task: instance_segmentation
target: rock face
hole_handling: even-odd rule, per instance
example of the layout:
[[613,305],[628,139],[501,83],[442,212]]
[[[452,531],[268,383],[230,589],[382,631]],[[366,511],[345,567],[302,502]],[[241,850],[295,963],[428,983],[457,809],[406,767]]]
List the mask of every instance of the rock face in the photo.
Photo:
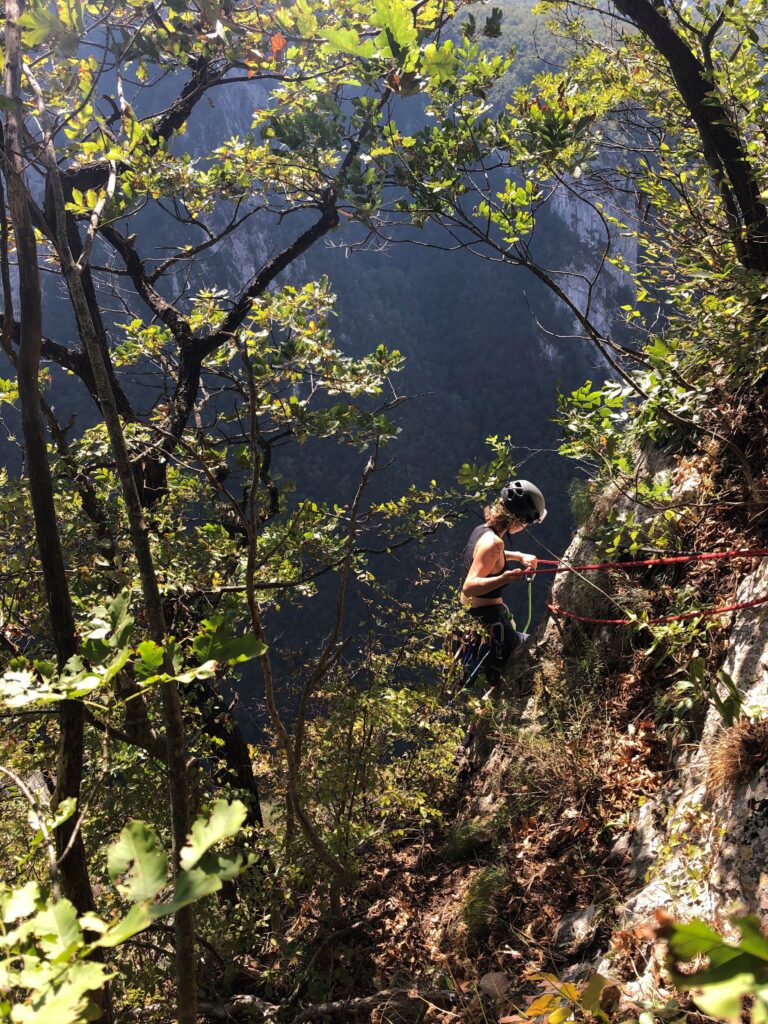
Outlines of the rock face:
[[595,934],[596,926],[597,907],[593,904],[583,910],[567,914],[562,917],[555,933],[554,940],[555,945],[565,953],[571,955],[576,955],[586,948],[591,942]]
[[[658,906],[679,917],[703,916],[722,926],[730,913],[745,911],[759,916],[768,925],[768,765],[742,762],[740,778],[738,760],[734,760],[734,777],[721,793],[711,793],[707,780],[724,747],[722,741],[728,729],[714,704],[708,712],[700,744],[684,774],[655,800],[642,808],[646,819],[645,837],[649,849],[656,848],[656,861],[650,866],[649,883],[623,906],[623,923],[626,928],[645,921]],[[768,604],[735,612],[723,671],[740,693],[743,714],[755,720],[768,718]],[[740,604],[768,594],[768,560],[763,560],[758,568],[743,579],[736,598]],[[648,832],[647,821],[660,818],[664,825]]]

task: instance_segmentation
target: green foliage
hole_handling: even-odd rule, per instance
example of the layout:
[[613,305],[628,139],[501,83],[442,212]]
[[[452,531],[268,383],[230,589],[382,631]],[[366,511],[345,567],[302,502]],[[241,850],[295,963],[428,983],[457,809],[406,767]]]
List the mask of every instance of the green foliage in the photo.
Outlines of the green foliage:
[[[623,32],[617,42],[609,41],[589,19],[574,19],[564,13],[556,19],[558,27],[576,43],[576,54],[561,82],[574,89],[581,109],[595,113],[607,138],[622,138],[631,155],[617,168],[624,182],[654,209],[650,223],[617,217],[616,211],[586,183],[584,189],[611,230],[637,238],[639,265],[630,269],[620,257],[608,257],[631,282],[635,296],[621,308],[626,328],[622,335],[640,349],[639,366],[624,363],[622,377],[594,390],[589,383],[560,404],[560,421],[564,430],[563,453],[585,461],[602,482],[613,482],[645,507],[638,523],[621,524],[615,532],[614,551],[642,541],[663,548],[668,526],[685,517],[685,502],[702,505],[711,489],[711,481],[702,473],[700,490],[676,501],[677,509],[664,508],[665,500],[643,492],[649,482],[637,452],[648,450],[648,443],[678,454],[681,462],[707,438],[717,439],[720,459],[745,472],[723,439],[729,435],[728,409],[734,390],[753,387],[763,363],[758,293],[760,276],[745,274],[724,225],[722,200],[703,155],[697,129],[684,115],[685,108],[674,82],[650,60],[654,48],[642,33]],[[746,5],[736,21],[715,22],[705,5],[694,5],[692,22],[677,27],[686,45],[706,63],[734,120],[734,128],[748,153],[753,153],[760,118],[755,109],[741,108],[737,97],[746,90],[763,55],[762,42],[750,19],[759,18],[757,6]],[[653,157],[634,151],[631,130],[618,113],[623,103],[638,104],[661,128]],[[696,25],[706,25],[714,48],[702,56]],[[738,72],[734,75],[725,55],[738,38]],[[764,167],[752,160],[748,170],[756,182],[764,180]],[[751,366],[744,360],[745,345],[758,348]],[[662,327],[652,320],[658,310]]]
[[263,655],[266,651],[266,645],[257,640],[250,632],[241,636],[233,637],[224,615],[218,615],[200,622],[200,633],[193,639],[192,648],[195,655],[203,662],[213,661],[230,666],[243,663]]
[[[41,1024],[68,1023],[88,1020],[89,996],[100,989],[110,975],[102,964],[82,959],[86,946],[82,927],[71,904],[66,901],[50,904],[42,899],[37,884],[31,881],[22,889],[0,893],[2,951],[0,955],[0,1019]],[[26,991],[29,995],[12,997],[12,993]]]
[[77,32],[82,30],[82,6],[76,5],[73,9],[79,9],[80,17],[71,26],[67,26],[63,20],[46,6],[42,5],[25,10],[19,20],[23,33],[24,41],[30,48],[50,43],[56,45],[64,55],[73,56],[78,52],[80,42]]
[[[748,1012],[752,1024],[764,1024],[768,1017],[768,941],[761,931],[759,921],[753,917],[734,917],[730,919],[741,938],[736,944],[726,943],[719,934],[702,921],[695,920],[685,924],[671,921],[664,922],[660,931],[667,940],[671,963],[672,980],[678,989],[691,993],[695,1002],[702,1012],[715,1018],[733,1021],[744,1019],[744,997],[752,997],[752,1004]],[[678,967],[692,961],[698,961],[701,956],[707,957],[708,966],[698,966],[691,972],[681,973]]]
[[[137,902],[152,900],[166,884],[168,867],[167,858],[157,839],[142,822],[133,822],[124,828],[117,843],[110,847],[107,859],[107,864],[110,877],[122,895]],[[124,875],[123,882],[117,880]]]
[[14,407],[18,401],[18,389],[16,383],[12,380],[0,378],[0,404],[5,403]]
[[[156,902],[157,897],[168,885],[168,858],[154,831],[143,822],[132,822],[123,829],[118,840],[107,852],[107,867],[110,878],[122,896],[134,903],[134,907],[117,931],[120,942],[125,941],[131,928],[144,929],[154,920],[173,914],[179,909],[219,890],[224,882],[236,877],[243,869],[245,862],[239,855],[232,858],[208,853],[213,846],[236,835],[246,818],[247,809],[240,801],[216,800],[209,816],[195,821],[187,842],[180,854],[180,869],[175,875],[173,892],[170,899]],[[99,941],[101,945],[116,944],[104,934]]]
[[594,511],[595,488],[593,483],[575,478],[569,487],[569,502],[572,515],[578,527],[584,527],[590,519]]
[[244,867],[243,860],[209,855],[211,847],[236,835],[244,820],[246,808],[240,803],[215,802],[209,817],[195,821],[188,844],[182,852],[183,870],[177,874],[171,898],[157,903],[157,897],[168,888],[168,857],[155,833],[144,822],[134,821],[124,828],[117,841],[106,850],[110,878],[130,907],[123,916],[107,921],[94,914],[79,915],[70,901],[43,892],[37,882],[31,881],[16,890],[4,884],[0,893],[0,1019],[22,1024],[80,1024],[92,1018],[94,1009],[91,999],[115,972],[93,957],[97,950],[113,950],[149,927],[155,921],[220,889],[223,882],[236,876]]
[[468,497],[483,501],[487,500],[490,495],[496,496],[500,489],[516,472],[512,458],[512,441],[509,436],[502,438],[493,436],[485,439],[492,455],[489,461],[481,465],[473,463],[466,463],[462,465],[457,476],[457,481],[467,494]]
[[574,641],[567,660],[565,670],[553,673],[546,683],[546,700],[547,716],[553,728],[564,733],[577,734],[586,722],[599,718],[610,691],[609,674],[606,655],[599,644],[585,638],[579,645]]
[[[193,660],[191,668],[183,669],[184,656],[180,647],[171,640],[165,649],[151,640],[144,640],[134,647],[128,643],[135,623],[130,610],[130,594],[125,591],[104,607],[97,607],[85,623],[82,653],[71,657],[59,672],[49,660],[33,660],[20,656],[12,659],[0,680],[0,702],[8,709],[40,707],[65,700],[84,699],[95,702],[100,692],[106,701],[118,678],[130,665],[138,682],[144,687],[170,681],[186,683],[211,677],[216,669],[216,662],[210,658],[201,664]],[[222,631],[230,648],[238,652],[233,661],[254,657],[260,648],[256,645],[236,640]],[[192,654],[198,654],[205,646],[192,644]]]
[[715,618],[694,615],[701,607],[701,596],[698,590],[692,587],[680,587],[674,595],[674,601],[668,605],[670,613],[691,614],[692,618],[666,623],[651,624],[646,627],[652,637],[652,642],[644,651],[644,655],[653,659],[652,664],[657,667],[667,662],[674,663],[686,658],[689,652],[705,648],[712,643],[710,634],[718,628],[718,622]]
[[568,397],[560,395],[558,401],[560,421],[566,431],[566,439],[561,446],[562,454],[582,460],[598,469],[606,454],[613,454],[613,448],[619,443],[628,417],[624,407],[628,396],[627,390],[610,381],[601,387],[594,388],[592,381],[588,381]]
[[564,982],[551,973],[545,972],[536,972],[529,975],[529,980],[538,983],[540,991],[530,1000],[521,1014],[499,1017],[499,1024],[521,1024],[525,1021],[546,1021],[550,1024],[563,1024],[567,1021],[579,1020],[585,1017],[607,1022],[609,1018],[600,1007],[600,998],[604,989],[612,984],[611,980],[595,973],[581,986],[568,982]]
[[247,811],[244,805],[238,802],[232,803],[218,799],[213,805],[209,817],[205,819],[199,819],[192,827],[188,843],[182,849],[179,854],[181,869],[188,871],[197,866],[213,846],[237,833],[245,821]]
[[[302,783],[303,796],[323,830],[323,835],[331,851],[352,867],[373,841],[389,844],[442,819],[442,802],[454,785],[455,775],[452,754],[460,735],[456,716],[442,712],[434,692],[409,688],[402,680],[397,687],[379,683],[359,692],[340,674],[327,680],[322,707],[306,726],[306,747]],[[377,674],[387,679],[387,659],[393,656],[377,656]],[[280,812],[276,810],[274,824],[282,828]],[[298,859],[305,861],[306,852]]]
[[[513,471],[509,441],[492,437],[490,466],[462,465],[458,490],[413,487],[369,499],[364,491],[381,449],[398,435],[391,413],[400,400],[392,382],[403,357],[382,344],[354,359],[332,338],[333,299],[327,281],[235,294],[208,278],[198,257],[215,245],[210,227],[244,211],[277,218],[276,244],[297,218],[332,229],[342,216],[385,239],[403,217],[413,226],[449,226],[455,244],[534,270],[548,202],[557,195],[581,196],[608,233],[633,235],[640,255],[633,269],[613,244],[601,256],[631,294],[600,350],[612,357],[615,381],[582,387],[560,403],[563,453],[584,463],[597,482],[624,496],[597,530],[601,551],[612,558],[681,547],[689,511],[713,497],[714,468],[702,465],[694,495],[680,500],[673,487],[695,453],[718,464],[718,489],[738,489],[748,459],[730,439],[732,419],[746,436],[768,365],[763,278],[745,269],[727,201],[701,153],[701,141],[667,68],[639,31],[600,32],[588,17],[559,14],[573,57],[564,71],[508,88],[518,60],[509,50],[531,21],[528,11],[463,12],[453,32],[447,21],[462,4],[398,0],[302,1],[269,5],[212,0],[147,7],[143,0],[98,3],[28,3],[22,21],[26,59],[56,120],[56,161],[68,173],[113,168],[115,190],[82,182],[65,195],[68,213],[86,224],[103,201],[102,226],[117,227],[120,286],[134,281],[124,324],[111,329],[117,380],[153,373],[152,398],[125,428],[138,479],[159,450],[167,484],[145,510],[171,633],[161,642],[149,638],[106,429],[101,422],[51,452],[61,530],[78,626],[79,653],[58,668],[39,579],[29,502],[14,482],[0,478],[0,555],[10,588],[0,691],[5,713],[41,716],[39,736],[22,717],[10,720],[25,742],[7,741],[8,756],[25,778],[40,765],[64,700],[87,705],[85,779],[96,777],[87,802],[64,801],[52,816],[33,806],[33,844],[22,841],[16,813],[6,859],[14,872],[41,869],[45,834],[87,807],[82,835],[97,867],[104,858],[116,892],[101,896],[105,917],[78,918],[72,906],[20,888],[4,902],[7,986],[30,992],[11,1019],[79,1021],[104,976],[88,956],[96,948],[112,948],[234,878],[244,861],[212,850],[239,830],[246,808],[219,799],[235,782],[228,734],[208,729],[218,687],[251,661],[275,656],[251,622],[259,614],[271,636],[281,605],[321,619],[335,603],[317,588],[335,579],[339,612],[325,651],[285,652],[276,701],[297,724],[280,751],[260,756],[273,803],[266,836],[283,902],[298,904],[326,875],[330,857],[353,871],[366,850],[438,822],[454,776],[449,756],[465,709],[442,711],[436,619],[376,589],[372,551],[389,552],[450,522],[467,501],[485,500]],[[754,173],[754,195],[765,194],[762,3],[751,0],[720,12],[694,1],[675,28],[707,67],[713,100],[721,95]],[[188,97],[190,75],[230,75],[270,83],[249,130],[193,156],[177,139],[195,105],[171,107],[174,128],[163,134],[152,87],[182,75]],[[181,683],[197,800],[211,809],[193,828],[171,891],[165,816],[156,795],[166,786],[152,688]],[[569,747],[561,734],[505,739],[515,750],[509,817],[567,800],[588,800],[595,789],[594,759]],[[712,700],[726,722],[740,711],[737,695],[714,688],[690,650],[708,641],[708,622],[654,625],[646,657],[687,665],[673,716]],[[341,481],[325,503],[291,482],[307,454],[332,441],[363,454],[363,478]],[[493,920],[507,874],[491,865],[473,878],[463,913],[469,932],[479,938]],[[133,227],[171,208],[177,217],[165,259],[149,257]],[[552,1024],[576,1010],[597,1014],[600,982],[588,994],[564,988],[545,1003]],[[264,890],[256,908],[238,908],[238,937],[249,950],[274,909],[275,890]],[[203,381],[195,380],[190,423],[175,421],[190,350],[204,367]],[[598,692],[596,660],[586,649],[575,667],[579,702]],[[403,100],[419,93],[427,117],[405,131],[390,116]],[[656,587],[618,594],[640,626],[649,613]],[[348,586],[358,587],[368,618],[356,634],[343,614]],[[482,836],[470,824],[447,839],[448,856],[466,856]],[[314,826],[313,843],[286,799],[293,759],[300,806]],[[104,846],[142,801],[157,820],[127,825],[108,854]],[[668,474],[648,472],[644,457],[651,445],[667,452]],[[107,275],[112,259],[108,231],[98,234],[95,263]],[[556,725],[569,716],[565,694],[553,687],[551,708]],[[669,610],[691,611],[700,595],[683,586]],[[155,305],[151,323],[132,312],[136,297]],[[134,109],[114,87],[117,74],[132,84]],[[606,153],[620,200],[606,201]],[[0,402],[17,403],[15,384],[0,381]],[[649,126],[638,144],[627,111]],[[259,262],[236,275],[259,277]]]
[[731,677],[723,668],[716,673],[716,680],[710,684],[710,700],[717,710],[725,727],[731,727],[744,711],[744,703],[743,696]]
[[728,674],[722,670],[712,674],[703,656],[697,655],[678,673],[681,677],[660,697],[659,708],[668,719],[662,727],[662,731],[670,731],[677,737],[687,730],[686,726],[696,721],[710,705],[717,710],[724,727],[730,727],[743,713],[743,697]]

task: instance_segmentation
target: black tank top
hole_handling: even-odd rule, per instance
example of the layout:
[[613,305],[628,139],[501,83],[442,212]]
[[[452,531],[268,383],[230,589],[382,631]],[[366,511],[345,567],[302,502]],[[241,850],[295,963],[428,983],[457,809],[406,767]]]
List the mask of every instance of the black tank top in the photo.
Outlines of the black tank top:
[[[463,554],[463,558],[467,572],[472,565],[475,547],[479,539],[487,532],[493,533],[492,529],[486,524],[481,524],[473,530]],[[497,588],[482,595],[482,599],[501,597],[508,583],[504,583]],[[486,578],[491,579],[502,574],[508,567],[508,563],[505,562],[505,567],[498,573],[489,574]]]

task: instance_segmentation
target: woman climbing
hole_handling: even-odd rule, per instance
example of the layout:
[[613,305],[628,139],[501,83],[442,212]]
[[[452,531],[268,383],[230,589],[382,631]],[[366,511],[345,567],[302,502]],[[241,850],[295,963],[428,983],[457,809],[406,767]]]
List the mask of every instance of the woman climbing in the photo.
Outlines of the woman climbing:
[[[516,630],[514,621],[502,598],[503,591],[509,583],[524,576],[525,572],[537,568],[536,556],[505,549],[504,539],[534,523],[542,522],[546,515],[544,496],[537,486],[525,480],[512,480],[501,492],[499,499],[492,505],[484,509],[484,523],[473,530],[464,553],[464,561],[468,571],[462,587],[461,600],[475,621],[463,660],[466,672],[464,685],[472,685],[481,670],[491,686],[498,684],[512,651],[526,638]],[[520,563],[523,568],[511,568],[513,562]]]

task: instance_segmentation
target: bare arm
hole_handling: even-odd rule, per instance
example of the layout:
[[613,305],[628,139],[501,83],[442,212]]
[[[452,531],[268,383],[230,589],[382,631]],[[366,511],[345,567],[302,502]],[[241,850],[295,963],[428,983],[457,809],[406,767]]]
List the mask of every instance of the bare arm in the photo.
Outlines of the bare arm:
[[528,554],[522,552],[505,550],[505,557],[507,561],[517,561],[523,564],[526,571],[530,570],[534,570],[537,568],[538,560],[536,556]]

